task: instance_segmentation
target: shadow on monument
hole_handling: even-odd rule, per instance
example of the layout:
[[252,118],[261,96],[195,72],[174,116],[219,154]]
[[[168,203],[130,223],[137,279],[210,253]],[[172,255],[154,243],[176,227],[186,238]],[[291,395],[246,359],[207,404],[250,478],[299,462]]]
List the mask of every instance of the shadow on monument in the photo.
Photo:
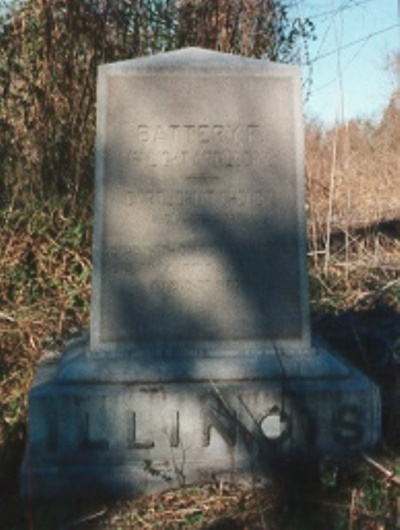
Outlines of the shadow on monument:
[[[355,424],[368,405],[347,404],[350,383],[359,383],[352,399],[365,395],[373,400],[377,393],[361,378],[345,379],[351,370],[340,366],[333,380],[329,361],[311,369],[303,361],[311,359],[306,286],[305,247],[299,163],[302,163],[296,98],[286,80],[268,91],[257,74],[252,80],[264,105],[241,90],[244,76],[233,76],[229,66],[225,92],[211,82],[212,78],[185,76],[185,88],[177,99],[173,75],[132,86],[127,75],[108,78],[108,87],[120,88],[120,98],[106,87],[107,74],[100,83],[99,119],[102,123],[98,148],[98,200],[96,209],[91,342],[67,354],[64,366],[50,378],[37,378],[30,411],[30,451],[25,462],[25,480],[30,477],[33,463],[38,490],[44,495],[121,496],[186,484],[225,473],[232,479],[242,470],[254,478],[270,474],[281,480],[287,470],[297,470],[308,457],[308,471],[322,446],[326,447],[335,435],[347,452],[364,437],[364,425]],[[195,135],[177,142],[160,131],[160,124],[170,124],[169,132],[188,127]],[[204,146],[204,132],[214,128],[217,155]],[[292,354],[290,381],[281,357]],[[376,407],[366,413],[365,424],[377,422]],[[279,367],[273,374],[266,357]],[[198,84],[204,89],[203,97],[197,98]],[[238,142],[234,127],[245,135]],[[177,149],[188,149],[184,158]],[[258,139],[250,135],[259,130]]]
[[[189,204],[169,205],[178,220],[176,225],[168,226],[169,239],[155,234],[155,247],[150,249],[136,247],[134,252],[120,248],[111,259],[103,260],[101,298],[106,307],[101,309],[100,327],[103,341],[135,343],[154,353],[154,345],[171,344],[171,351],[185,348],[190,342],[225,341],[239,341],[288,340],[301,340],[307,323],[305,294],[304,266],[305,254],[297,218],[295,197],[290,197],[291,208],[286,212],[279,211],[279,204],[271,204],[268,211],[262,211],[251,202],[256,200],[261,184],[256,181],[248,184],[254,187],[246,205],[238,207],[235,201],[242,200],[243,190],[204,190],[203,183],[195,191],[198,203],[194,205]],[[157,184],[149,177],[146,187],[157,195]],[[201,165],[196,172],[200,175],[207,174],[208,168]],[[137,196],[144,195],[140,181],[137,185]],[[143,355],[143,362],[151,362],[151,355]],[[212,199],[212,194],[223,197],[222,202]],[[109,313],[115,311],[115,320],[109,318]],[[193,184],[185,183],[190,191]],[[123,271],[118,276],[114,271]],[[145,209],[146,202],[139,207]]]
[[[306,259],[296,208],[295,189],[289,202],[294,210],[280,211],[278,200],[266,211],[250,203],[235,210],[236,197],[233,192],[224,193],[222,202],[205,194],[201,184],[194,203],[167,204],[167,209],[177,210],[178,222],[168,227],[170,240],[163,240],[159,234],[154,235],[155,243],[149,253],[147,248],[128,253],[122,247],[103,267],[102,303],[106,306],[111,299],[111,311],[117,315],[115,320],[100,319],[102,336],[105,342],[134,345],[136,351],[129,358],[135,357],[141,366],[155,371],[153,383],[157,383],[157,360],[163,360],[167,380],[173,383],[177,368],[175,360],[188,366],[186,382],[174,383],[181,388],[182,400],[197,382],[195,369],[189,369],[196,355],[187,355],[187,350],[196,350],[196,343],[228,343],[235,348],[234,355],[240,356],[241,345],[254,341],[259,343],[292,340],[302,346],[308,320],[305,308],[308,304],[302,261]],[[249,461],[255,453],[258,467],[266,460],[265,473],[285,467],[290,453],[290,468],[306,456],[318,457],[316,446],[317,428],[304,401],[304,391],[295,383],[287,382],[283,368],[280,378],[265,380],[268,393],[272,387],[277,397],[270,408],[272,431],[284,429],[286,408],[295,419],[289,427],[290,437],[284,431],[274,434],[282,443],[275,443],[265,437],[260,426],[260,416],[254,416],[247,402],[242,403],[244,424],[237,417],[238,406],[229,402],[228,394],[237,392],[235,385],[241,385],[240,393],[254,384],[254,380],[241,380],[239,375],[235,381],[201,381],[211,397],[211,424],[205,427],[216,429],[227,444],[235,445],[237,437],[250,446]],[[104,462],[105,455],[94,446],[104,438],[98,425],[91,457],[92,464]],[[157,191],[157,182],[147,175],[144,182],[139,182],[133,191],[140,198],[144,189]],[[104,432],[113,432],[115,422],[110,408],[100,414]],[[143,444],[143,461],[151,458],[152,440],[134,441]],[[286,353],[277,347],[274,353],[257,352],[257,362],[263,363],[265,355],[279,356]],[[199,175],[207,175],[207,165],[200,165],[196,170]],[[211,350],[205,353],[199,347],[199,356],[210,357],[216,354]],[[262,183],[249,181],[256,195]],[[315,398],[325,383],[312,382],[316,387]],[[138,416],[134,416],[132,431],[136,434]],[[219,361],[230,363],[230,351]],[[160,390],[147,388],[144,392],[160,394]],[[151,468],[147,470],[163,478],[159,470]],[[141,212],[146,210],[145,202],[139,205]],[[165,382],[161,378],[158,386],[163,387]],[[296,437],[296,443],[291,443],[290,436]],[[94,486],[101,493],[101,483]],[[122,271],[122,274],[112,274],[113,270]],[[112,240],[105,234],[106,242]],[[278,175],[283,172],[275,168]]]
[[399,389],[400,363],[398,337],[400,336],[400,313],[390,305],[376,304],[372,307],[367,309],[352,308],[341,312],[317,314],[312,317],[312,328],[314,334],[322,337],[330,346],[338,351],[355,366],[367,375],[379,385],[382,398],[382,436],[386,445],[397,452],[400,448],[400,419],[398,414],[399,400]]

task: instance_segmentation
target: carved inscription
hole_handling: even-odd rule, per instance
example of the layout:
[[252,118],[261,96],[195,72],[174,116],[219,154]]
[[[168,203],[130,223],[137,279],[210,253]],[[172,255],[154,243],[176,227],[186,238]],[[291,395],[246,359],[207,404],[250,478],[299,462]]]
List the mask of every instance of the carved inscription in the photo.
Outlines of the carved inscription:
[[170,446],[173,447],[179,447],[180,443],[180,416],[179,411],[176,411],[170,437]]
[[91,429],[91,424],[89,412],[85,412],[84,415],[83,434],[82,445],[82,449],[90,451],[95,450],[105,451],[109,449],[109,442],[105,439],[96,439],[92,438]]
[[137,436],[137,418],[136,412],[128,411],[127,416],[127,432],[128,436],[127,443],[128,449],[150,449],[154,447],[154,441],[147,439],[140,440]]
[[[182,170],[204,166],[209,170],[216,168],[227,168],[252,167],[259,154],[259,150],[262,145],[261,126],[257,124],[162,124],[152,125],[131,123],[127,122],[122,124],[128,136],[127,144],[133,146],[128,148],[125,155],[126,163],[131,164],[138,168],[143,167],[178,167]],[[186,177],[190,179],[211,180],[217,180],[221,175],[193,175],[189,172]]]
[[343,446],[352,447],[359,445],[361,443],[364,436],[364,422],[363,411],[358,407],[354,405],[343,405],[334,412],[332,419],[332,434],[334,441]]
[[193,143],[197,143],[206,144],[220,141],[251,144],[259,137],[260,131],[260,124],[254,124],[172,124],[168,125],[164,124],[153,125],[128,123],[127,125],[132,129],[140,143],[147,144],[157,144],[165,142],[170,142],[177,143],[184,142],[188,144]]
[[264,189],[248,190],[222,190],[208,189],[202,190],[194,189],[150,190],[142,192],[137,190],[130,190],[126,187],[124,191],[128,207],[144,203],[150,206],[158,207],[158,206],[174,208],[185,206],[202,206],[235,209],[235,210],[242,209],[250,212],[254,208],[268,208],[272,203],[274,198],[271,192]]
[[[241,78],[232,75],[222,82],[228,95],[218,92],[208,75],[194,79],[183,76],[178,83],[162,76],[122,76],[111,73],[107,81],[113,87],[107,93],[104,129],[99,137],[100,155],[98,159],[103,186],[101,208],[102,222],[97,242],[101,292],[96,300],[99,316],[95,321],[99,351],[107,343],[118,344],[118,348],[127,352],[132,349],[131,343],[153,342],[167,346],[171,343],[209,342],[209,352],[218,350],[223,342],[234,340],[256,341],[267,339],[297,340],[302,335],[301,278],[299,271],[298,219],[293,148],[293,131],[277,118],[285,118],[291,103],[277,108],[268,94],[263,105],[250,103]],[[269,87],[257,77],[251,80],[262,102]]]
[[[50,453],[56,452],[58,450],[59,442],[59,432],[57,424],[54,422],[46,422],[45,427],[45,438],[46,450]],[[54,400],[47,400],[42,401],[41,406],[46,412],[49,417],[55,416],[57,415],[57,411]]]
[[236,411],[232,410],[226,406],[221,399],[214,396],[208,396],[205,401],[203,408],[202,445],[205,447],[209,446],[211,441],[211,427],[215,428],[220,434],[227,444],[228,446],[233,447],[235,446],[237,439],[238,422],[236,416]]
[[[260,411],[253,411],[248,408],[241,397],[237,396],[237,401],[241,406],[233,405],[226,395],[220,396],[211,393],[203,396],[201,400],[201,436],[196,443],[199,447],[208,448],[211,444],[214,429],[231,449],[241,441],[249,454],[271,443],[279,445],[288,440],[292,435],[293,418],[275,405],[265,414],[260,415]],[[364,413],[358,406],[344,405],[334,411],[332,417],[332,438],[335,443],[342,446],[355,448],[361,444],[364,436]],[[156,444],[152,439],[142,438],[138,435],[138,413],[129,409],[126,413],[127,425],[127,450],[149,450],[155,448]],[[182,444],[181,437],[182,419],[179,411],[174,411],[167,421],[160,418],[160,429],[155,439],[164,440],[167,433],[169,446],[176,449]],[[93,437],[89,413],[85,411],[81,446],[81,450],[102,451],[109,449],[109,442],[104,438]],[[249,417],[246,422],[243,413]]]
[[[167,167],[194,168],[205,165],[209,170],[213,168],[228,168],[251,167],[256,159],[255,152],[247,150],[241,153],[236,153],[231,151],[203,150],[190,151],[186,150],[169,151],[167,150],[155,150],[151,151],[137,150],[129,150],[126,160],[128,164],[133,164],[136,166],[161,167]],[[203,177],[197,176],[193,176],[189,174],[186,178],[193,179],[198,179],[215,180],[220,177],[216,175],[206,175]]]

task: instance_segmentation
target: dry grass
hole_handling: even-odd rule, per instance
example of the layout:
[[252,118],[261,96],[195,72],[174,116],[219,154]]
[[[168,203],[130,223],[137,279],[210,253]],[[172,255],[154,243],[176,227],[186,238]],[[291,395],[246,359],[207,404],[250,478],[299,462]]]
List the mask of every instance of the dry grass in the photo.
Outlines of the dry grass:
[[397,280],[400,267],[400,127],[400,109],[396,103],[400,94],[395,92],[378,126],[367,122],[355,121],[326,130],[314,123],[308,126],[306,137],[306,163],[309,255],[311,268],[312,308],[316,310],[329,309],[363,308],[383,302],[399,309],[399,287]]
[[0,457],[3,464],[0,468],[0,485],[4,487],[9,477],[9,468],[14,466],[13,442],[18,444],[23,441],[27,407],[27,397],[38,359],[47,352],[59,348],[66,337],[88,321],[90,265],[90,224],[87,217],[90,212],[75,210],[72,222],[63,205],[34,204],[23,207],[10,208],[2,212],[2,224],[0,234],[0,247],[2,251],[0,262],[0,334],[1,346],[0,369]]
[[[67,337],[88,323],[89,314],[91,223],[90,199],[79,202],[76,197],[64,200],[31,203],[21,195],[2,210],[0,238],[0,344],[0,527],[8,530],[99,529],[108,528],[250,530],[284,528],[288,530],[388,530],[397,527],[399,488],[378,472],[364,466],[340,473],[336,465],[324,463],[308,489],[300,482],[308,473],[288,476],[262,490],[245,490],[236,485],[210,484],[166,492],[127,502],[99,504],[82,503],[24,504],[17,498],[17,476],[24,444],[28,393],[39,358],[44,354],[61,348]],[[314,314],[333,316],[324,330],[335,335],[338,322],[343,333],[345,321],[336,319],[351,314],[352,327],[346,339],[351,341],[352,354],[356,362],[364,360],[371,329],[379,327],[385,344],[392,357],[400,353],[400,332],[397,324],[400,312],[400,231],[399,110],[394,96],[378,126],[356,121],[327,132],[313,123],[307,129],[307,195],[311,307]],[[396,392],[397,399],[385,419],[385,451],[379,455],[394,472],[399,468],[398,441],[400,430],[399,397],[399,377],[392,368],[390,383]],[[379,362],[368,367],[384,385],[388,374],[381,375]]]
[[313,123],[308,125],[306,139],[306,159],[309,218],[309,233],[311,242],[315,245],[318,237],[323,235],[327,237],[330,232],[341,231],[345,233],[359,227],[366,227],[374,223],[390,219],[400,219],[400,159],[399,155],[400,135],[400,109],[396,103],[400,96],[400,92],[393,96],[379,124],[375,125],[358,120],[343,125],[339,125],[328,131]]
[[[3,211],[0,245],[3,250],[0,262],[0,326],[2,354],[0,364],[0,464],[0,520],[6,530],[70,528],[101,529],[221,529],[259,530],[281,528],[285,529],[380,530],[394,528],[399,489],[374,470],[359,468],[341,475],[333,464],[324,465],[312,487],[306,491],[290,477],[265,489],[244,490],[237,486],[211,484],[167,492],[127,502],[92,504],[61,503],[24,505],[16,498],[18,469],[24,444],[28,392],[38,359],[47,352],[61,348],[67,336],[88,323],[90,279],[91,213],[85,205],[71,211],[68,200],[57,204],[46,203],[26,205],[16,204]],[[336,315],[348,311],[362,315],[364,311],[389,309],[399,315],[399,294],[400,242],[395,233],[383,233],[375,212],[368,227],[369,210],[360,208],[366,226],[359,233],[351,224],[353,218],[342,219],[341,229],[332,222],[329,248],[326,244],[327,226],[320,222],[326,198],[315,193],[321,188],[310,177],[309,168],[308,195],[309,212],[311,306],[314,313]],[[323,174],[317,167],[316,152],[323,162],[327,158],[309,145],[308,167],[312,166],[314,175]],[[388,467],[396,469],[398,465],[397,451],[392,450],[386,453]],[[396,410],[388,439],[400,433]],[[339,199],[334,199],[331,218],[340,208]],[[338,179],[335,197],[345,196]],[[389,338],[400,351],[399,334]],[[354,355],[363,353],[358,335]],[[383,174],[391,174],[393,169],[382,167]],[[363,193],[377,194],[379,189],[367,190]],[[359,178],[357,171],[349,169],[349,177],[354,174]]]
[[[230,10],[230,2],[219,2],[226,10],[216,13],[213,2],[181,2],[181,13],[153,11],[157,2],[142,2],[146,9],[136,10],[136,3],[123,3],[128,13],[110,9],[98,17],[94,2],[33,0],[21,3],[22,8],[1,24],[0,45],[1,102],[0,189],[2,196],[0,249],[0,527],[9,530],[100,529],[105,528],[271,530],[282,527],[286,530],[387,530],[396,528],[398,488],[376,471],[361,466],[342,474],[334,464],[324,463],[307,489],[301,482],[309,472],[290,475],[262,490],[244,490],[236,485],[210,484],[182,489],[127,502],[100,504],[81,503],[24,504],[17,498],[18,472],[25,440],[28,391],[40,356],[61,348],[67,337],[88,323],[89,313],[91,222],[91,198],[95,70],[98,63],[144,54],[148,51],[201,42],[221,49],[255,55],[267,50],[271,57],[292,55],[296,48],[285,39],[293,28],[284,14],[276,14],[282,25],[269,24],[268,43],[261,40],[258,26],[250,43],[246,38],[249,22]],[[361,336],[358,326],[374,310],[373,320],[367,320],[367,331],[380,325],[392,356],[400,349],[400,332],[394,323],[389,334],[386,327],[400,314],[400,225],[400,139],[398,94],[394,94],[379,125],[355,121],[328,131],[313,123],[308,126],[306,138],[307,196],[311,305],[314,314],[333,316],[324,329],[336,333],[337,315],[352,313],[353,355],[363,360],[369,335]],[[387,443],[400,435],[400,417],[397,400],[392,408],[393,425],[385,430]],[[386,466],[396,471],[400,464],[395,443],[385,450]],[[199,10],[213,32],[207,35],[199,22]],[[399,378],[392,369],[391,382],[397,390]],[[247,5],[254,19],[255,2],[241,2]],[[310,26],[291,36],[309,35]],[[54,191],[64,198],[51,201],[42,197],[54,197]],[[273,4],[265,3],[268,14]]]
[[287,11],[279,3],[268,0],[239,0],[233,3],[227,0],[154,1],[150,0],[112,2],[101,0],[16,0],[12,2],[1,2],[0,19],[0,191],[2,198],[23,194],[25,198],[48,197],[55,193],[62,197],[68,193],[72,200],[92,188],[95,123],[95,102],[97,65],[143,56],[163,50],[171,50],[188,46],[196,46],[255,57],[267,56],[273,60],[289,60],[295,56],[299,39],[306,44],[312,33],[312,24],[307,20],[288,17]]
[[[99,528],[234,529],[248,530],[283,528],[296,530],[317,528],[375,530],[394,528],[398,490],[375,471],[360,469],[340,480],[336,476],[336,466],[326,467],[320,471],[318,480],[305,496],[289,495],[292,478],[280,489],[276,484],[267,489],[251,491],[237,487],[212,484],[163,493],[134,501],[99,505],[43,504],[23,506],[16,498],[17,474],[24,442],[28,392],[38,359],[45,353],[61,348],[67,336],[88,323],[91,231],[91,213],[86,206],[75,206],[71,212],[69,200],[55,204],[47,203],[10,206],[3,211],[0,245],[3,250],[0,260],[0,324],[1,342],[0,379],[0,487],[0,518],[7,529]],[[388,309],[398,315],[400,311],[399,297],[400,240],[396,231],[385,231],[380,221],[392,219],[392,213],[385,215],[380,206],[389,200],[390,212],[398,211],[400,197],[392,192],[398,174],[394,153],[382,158],[381,163],[373,162],[376,151],[370,150],[371,163],[365,161],[365,147],[359,137],[360,125],[356,136],[357,142],[350,136],[347,141],[356,151],[343,151],[347,157],[347,180],[341,177],[345,163],[339,156],[342,150],[338,149],[334,177],[334,198],[328,194],[332,172],[326,152],[332,152],[332,141],[344,134],[351,135],[352,128],[346,127],[333,133],[309,129],[307,138],[308,206],[311,306],[314,313],[340,314],[347,311],[362,315],[364,311]],[[398,464],[397,452],[389,452],[388,466],[395,469]],[[397,411],[391,434],[400,434]],[[345,210],[341,209],[345,200],[360,206]],[[364,172],[371,167],[377,167],[376,179]],[[389,338],[400,349],[399,334]],[[367,134],[381,138],[379,128]],[[329,199],[332,203],[330,218],[326,215]],[[355,167],[358,159],[362,161],[360,170]]]

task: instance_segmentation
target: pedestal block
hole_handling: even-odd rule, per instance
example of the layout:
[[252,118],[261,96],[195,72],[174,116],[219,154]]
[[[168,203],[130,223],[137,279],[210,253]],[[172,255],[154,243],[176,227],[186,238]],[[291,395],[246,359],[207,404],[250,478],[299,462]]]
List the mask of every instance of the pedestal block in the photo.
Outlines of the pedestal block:
[[281,373],[240,381],[212,379],[195,382],[144,382],[126,381],[79,383],[64,382],[59,378],[61,359],[41,363],[30,397],[29,439],[22,472],[22,489],[24,495],[43,498],[66,496],[96,496],[119,497],[214,479],[261,481],[278,467],[290,461],[327,456],[340,459],[350,457],[376,444],[380,435],[380,400],[378,388],[367,377],[338,357],[319,347],[311,357],[310,366],[315,363],[315,373],[296,373],[287,357],[280,357]]
[[71,343],[61,358],[40,366],[30,397],[28,444],[22,472],[22,493],[38,497],[103,495],[119,496],[221,477],[261,479],[281,463],[323,455],[347,459],[378,442],[380,431],[380,402],[378,389],[372,381],[322,346],[312,344],[309,319],[304,188],[304,168],[300,73],[297,67],[197,49],[189,49],[101,66],[98,71],[94,238],[90,335]]

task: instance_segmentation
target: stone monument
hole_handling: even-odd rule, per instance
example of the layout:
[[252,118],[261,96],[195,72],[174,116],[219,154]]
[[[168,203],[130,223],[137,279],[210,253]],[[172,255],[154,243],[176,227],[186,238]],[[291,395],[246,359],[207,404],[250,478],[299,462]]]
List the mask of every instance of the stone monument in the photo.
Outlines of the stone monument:
[[295,67],[197,49],[188,49],[99,67],[97,105],[96,186],[91,333],[69,343],[60,359],[41,363],[30,394],[28,446],[22,472],[22,491],[38,497],[69,495],[123,495],[218,477],[262,476],[280,459],[325,455],[347,457],[376,443],[380,434],[380,401],[377,387],[363,374],[310,338],[308,307],[303,182],[303,139],[299,73]]

